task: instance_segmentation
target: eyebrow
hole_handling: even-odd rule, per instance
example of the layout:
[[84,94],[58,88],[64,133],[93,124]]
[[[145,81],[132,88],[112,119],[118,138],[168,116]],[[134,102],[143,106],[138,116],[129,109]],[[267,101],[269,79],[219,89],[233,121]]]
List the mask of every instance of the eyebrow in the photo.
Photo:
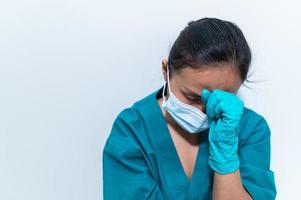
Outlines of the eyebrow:
[[[200,90],[200,94],[196,93],[188,88],[184,86],[181,87],[185,90],[184,92],[185,94],[190,95],[196,98],[201,98],[201,92]],[[232,91],[228,89],[224,90],[225,91],[233,93],[232,92]],[[208,88],[209,91],[212,91],[210,90],[212,89]]]

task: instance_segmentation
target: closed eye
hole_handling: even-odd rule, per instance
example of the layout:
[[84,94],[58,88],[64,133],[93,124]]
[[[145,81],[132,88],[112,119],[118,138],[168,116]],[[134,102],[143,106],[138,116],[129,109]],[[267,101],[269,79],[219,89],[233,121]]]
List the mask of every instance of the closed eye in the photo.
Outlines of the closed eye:
[[196,103],[201,102],[201,97],[199,95],[192,93],[187,93],[184,91],[182,92],[183,94],[186,98],[188,100],[191,102]]
[[189,100],[194,102],[198,102],[202,100],[199,98],[188,97]]

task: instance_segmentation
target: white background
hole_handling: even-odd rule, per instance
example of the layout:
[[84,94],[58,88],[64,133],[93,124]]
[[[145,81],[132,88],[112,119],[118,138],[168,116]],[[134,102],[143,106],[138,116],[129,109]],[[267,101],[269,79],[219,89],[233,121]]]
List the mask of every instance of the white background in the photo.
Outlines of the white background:
[[114,119],[121,110],[157,89],[164,83],[161,73],[161,60],[167,56],[174,40],[189,21],[207,17],[215,17],[232,21],[242,29],[252,50],[253,59],[250,79],[258,82],[254,84],[247,84],[254,89],[241,88],[240,92],[246,105],[261,114],[268,120],[272,133],[272,153],[271,168],[275,173],[278,199],[297,199],[299,195],[301,161],[300,160],[300,87],[300,49],[301,45],[300,4],[296,1],[255,0],[251,1],[183,1],[169,0],[137,1],[55,0],[1,1],[0,13],[0,200],[89,200],[102,199],[102,149],[110,131]]

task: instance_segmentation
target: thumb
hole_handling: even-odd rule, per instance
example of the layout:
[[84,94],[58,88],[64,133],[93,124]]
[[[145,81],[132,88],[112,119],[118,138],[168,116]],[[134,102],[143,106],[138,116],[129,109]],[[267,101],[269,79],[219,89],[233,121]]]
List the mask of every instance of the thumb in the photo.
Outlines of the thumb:
[[208,101],[209,97],[211,93],[209,90],[205,89],[203,89],[201,93],[201,97],[204,104],[206,105]]

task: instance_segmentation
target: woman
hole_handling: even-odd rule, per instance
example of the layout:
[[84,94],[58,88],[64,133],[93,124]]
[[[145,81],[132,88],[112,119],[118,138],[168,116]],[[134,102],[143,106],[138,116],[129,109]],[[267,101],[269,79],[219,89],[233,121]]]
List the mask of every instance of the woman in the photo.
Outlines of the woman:
[[274,174],[270,169],[270,129],[265,118],[251,109],[246,107],[240,98],[235,94],[246,79],[251,61],[251,52],[241,30],[233,23],[215,18],[203,18],[196,21],[191,21],[180,34],[173,45],[168,58],[162,60],[162,70],[165,81],[164,86],[120,112],[115,120],[110,134],[103,150],[103,177],[104,199],[136,199],[140,200],[149,199],[161,200],[166,199],[186,200],[224,199],[238,200],[247,199],[263,200],[275,199],[276,193]]

